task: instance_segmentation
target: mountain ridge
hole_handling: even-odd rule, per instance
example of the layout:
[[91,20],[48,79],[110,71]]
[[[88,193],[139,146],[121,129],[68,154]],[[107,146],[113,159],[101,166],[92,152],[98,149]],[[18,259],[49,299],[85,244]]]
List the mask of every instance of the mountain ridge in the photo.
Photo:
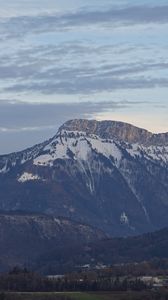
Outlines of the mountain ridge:
[[75,222],[71,220],[60,217],[33,214],[17,213],[0,213],[0,241],[1,245],[0,254],[0,272],[7,270],[17,265],[32,267],[35,260],[50,249],[54,248],[56,249],[61,247],[65,248],[71,245],[71,243],[75,244],[79,243],[80,244],[96,241],[107,237],[104,233],[97,229],[87,225]]
[[0,273],[11,270],[14,266],[26,267],[44,274],[62,274],[66,272],[88,268],[101,268],[101,266],[109,266],[115,264],[135,263],[160,259],[168,259],[167,246],[168,248],[168,228],[138,236],[123,238],[110,238],[102,232],[87,225],[75,222],[62,218],[55,218],[54,216],[20,214],[17,213],[13,214],[0,214]]
[[[161,144],[148,145],[146,138],[148,132],[130,125],[126,137],[130,140],[136,141],[140,138],[141,143],[131,143],[123,139],[127,125],[121,122],[117,122],[115,127],[113,121],[106,121],[100,122],[83,120],[79,119],[66,122],[59,129],[56,135],[47,141],[18,153],[0,157],[0,210],[11,211],[18,210],[48,214],[65,217],[97,227],[109,234],[116,236],[134,235],[168,226],[167,216],[168,210],[168,156],[167,133]],[[137,135],[137,129],[141,134]],[[115,134],[119,135],[118,139]]]
[[[159,137],[164,143],[165,140],[167,145],[168,143],[168,132],[158,133],[153,133],[148,130],[147,129],[136,126],[130,123],[119,121],[107,120],[99,121],[92,119],[91,120],[85,119],[71,119],[63,123],[58,129],[56,134],[42,142],[29,147],[22,150],[18,151],[11,152],[7,154],[0,154],[0,158],[5,157],[11,156],[15,156],[17,154],[21,154],[26,151],[32,151],[33,148],[43,146],[51,141],[63,130],[69,130],[73,131],[73,129],[79,131],[83,131],[81,130],[80,130],[82,125],[85,124],[101,124],[106,124],[106,127],[113,124],[118,125],[118,128],[121,124],[122,129],[125,125],[126,129],[132,128],[130,129],[138,131],[145,133],[151,137],[157,138]],[[82,130],[88,133],[88,131],[85,131],[86,127],[85,125]],[[112,136],[108,138],[116,138],[117,140],[117,136]],[[120,139],[124,142],[124,137]],[[94,135],[94,132],[90,132],[90,134],[93,133]],[[100,137],[102,137],[103,138],[104,137],[100,135]],[[127,142],[126,138],[125,142]],[[130,143],[132,143],[131,140]],[[78,130],[77,128],[78,125]]]
[[150,145],[153,143],[158,145],[162,143],[164,143],[168,144],[168,132],[155,134],[145,129],[135,126],[131,124],[119,121],[115,121],[107,120],[102,121],[82,119],[73,119],[66,122],[59,128],[58,132],[62,130],[62,129],[76,131],[74,130],[81,131],[85,131],[86,133],[95,134],[101,137],[102,138],[115,138],[125,142],[134,143],[138,143],[138,142],[146,145]]

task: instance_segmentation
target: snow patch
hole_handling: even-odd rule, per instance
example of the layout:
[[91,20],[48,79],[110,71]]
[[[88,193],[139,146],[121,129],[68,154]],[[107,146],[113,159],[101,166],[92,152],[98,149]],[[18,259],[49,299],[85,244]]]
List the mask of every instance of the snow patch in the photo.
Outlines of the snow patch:
[[123,212],[120,217],[120,220],[121,224],[124,224],[128,225],[129,224],[129,220],[125,212]]
[[40,177],[38,175],[34,175],[30,173],[25,172],[18,178],[18,182],[24,183],[25,182],[29,181],[40,180]]
[[145,157],[146,159],[158,161],[164,163],[168,163],[168,146],[155,146],[153,145],[148,147],[143,145],[137,144],[138,143],[130,145],[127,147],[126,148],[128,153],[133,157]]
[[52,166],[54,161],[57,159],[73,159],[79,161],[88,161],[92,151],[96,151],[99,154],[101,154],[108,158],[113,157],[116,163],[119,163],[122,157],[122,153],[115,143],[111,140],[105,140],[98,137],[98,136],[86,134],[85,132],[72,131],[61,131],[55,138],[51,143],[44,148],[44,151],[47,151],[47,154],[43,154],[34,159],[33,163],[35,165],[48,166]]
[[59,225],[61,225],[61,223],[60,219],[54,218],[54,221]]
[[52,165],[51,163],[50,165],[51,161],[51,157],[52,159],[51,155],[47,154],[43,155],[41,155],[34,159],[33,163],[34,165],[38,165],[43,166]]
[[1,175],[2,174],[4,174],[8,172],[8,169],[6,165],[0,170]]

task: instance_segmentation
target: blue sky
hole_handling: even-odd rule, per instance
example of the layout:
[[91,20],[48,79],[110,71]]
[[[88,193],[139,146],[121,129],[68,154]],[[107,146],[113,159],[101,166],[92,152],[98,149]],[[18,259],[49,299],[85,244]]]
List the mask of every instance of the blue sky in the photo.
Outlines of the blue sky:
[[0,153],[4,153],[19,150],[50,137],[57,129],[59,125],[68,119],[75,118],[94,118],[99,120],[110,119],[125,121],[147,129],[154,132],[168,132],[168,41],[167,37],[168,27],[168,1],[140,0],[92,0],[88,1],[74,0],[69,1],[65,0],[58,1],[48,0],[0,0],[0,122],[0,138],[1,142]]

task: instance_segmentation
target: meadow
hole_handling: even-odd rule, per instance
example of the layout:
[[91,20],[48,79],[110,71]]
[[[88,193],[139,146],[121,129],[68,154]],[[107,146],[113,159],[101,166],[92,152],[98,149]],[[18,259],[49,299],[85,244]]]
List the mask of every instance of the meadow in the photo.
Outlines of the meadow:
[[131,291],[123,292],[101,292],[97,293],[95,292],[83,293],[79,292],[53,293],[4,293],[6,294],[2,293],[0,295],[0,300],[143,300],[167,300],[168,298],[168,291],[164,290],[159,290],[161,291],[153,291],[135,292]]

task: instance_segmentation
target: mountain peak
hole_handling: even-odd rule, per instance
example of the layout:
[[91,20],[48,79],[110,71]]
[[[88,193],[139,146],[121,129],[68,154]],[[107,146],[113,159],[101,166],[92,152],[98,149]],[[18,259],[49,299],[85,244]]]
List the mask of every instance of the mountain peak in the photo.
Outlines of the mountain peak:
[[167,216],[168,212],[168,146],[165,146],[168,140],[168,134],[155,134],[126,123],[113,121],[78,120],[67,121],[52,139],[21,152],[0,157],[0,210],[4,211],[15,210],[37,212],[68,218],[99,228],[109,234],[114,235],[133,235],[167,226],[168,222]]
[[68,121],[61,126],[59,130],[77,131],[81,131],[85,132],[89,134],[93,134],[97,135],[102,138],[115,139],[126,142],[131,143],[136,143],[148,145],[163,145],[168,144],[168,133],[154,134],[146,130],[124,122],[107,120],[103,121],[90,120],[84,119],[74,119]]

